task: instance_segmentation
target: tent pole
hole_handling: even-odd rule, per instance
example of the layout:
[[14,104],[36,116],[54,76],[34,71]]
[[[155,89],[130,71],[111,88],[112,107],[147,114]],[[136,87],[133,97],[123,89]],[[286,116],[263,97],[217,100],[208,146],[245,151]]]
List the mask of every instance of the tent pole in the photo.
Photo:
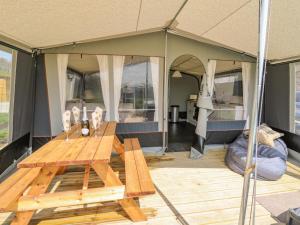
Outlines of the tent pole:
[[270,0],[260,0],[259,9],[259,45],[257,57],[257,62],[255,82],[255,86],[253,100],[253,107],[251,115],[250,126],[250,131],[248,143],[248,148],[246,164],[244,175],[243,189],[242,196],[240,211],[239,220],[239,225],[244,225],[245,223],[246,214],[248,197],[249,192],[250,178],[254,168],[253,163],[253,154],[255,150],[256,146],[256,138],[257,128],[259,124],[259,120],[260,103],[262,100],[262,95],[263,87],[262,89],[264,74],[265,76],[265,61],[267,41],[268,31],[268,25],[270,4]]

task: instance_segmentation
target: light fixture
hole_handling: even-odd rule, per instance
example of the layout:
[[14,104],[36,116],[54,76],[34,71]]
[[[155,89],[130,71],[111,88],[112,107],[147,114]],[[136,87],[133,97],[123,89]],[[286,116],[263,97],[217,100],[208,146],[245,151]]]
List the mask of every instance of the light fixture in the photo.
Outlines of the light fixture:
[[175,78],[182,78],[182,73],[181,75],[180,71],[176,70],[173,74],[172,77]]

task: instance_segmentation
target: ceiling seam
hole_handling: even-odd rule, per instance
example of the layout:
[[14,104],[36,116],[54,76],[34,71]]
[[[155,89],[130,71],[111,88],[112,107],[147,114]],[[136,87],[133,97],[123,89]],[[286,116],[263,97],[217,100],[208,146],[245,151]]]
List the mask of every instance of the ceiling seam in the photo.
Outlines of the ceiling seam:
[[241,9],[251,2],[253,0],[250,0],[246,2],[242,5],[233,11],[223,18],[218,22],[214,25],[199,35],[202,36],[204,35],[219,25],[232,16],[236,13]]
[[0,35],[1,35],[5,38],[11,39],[15,41],[20,43],[20,44],[24,45],[24,47],[31,49],[32,49],[32,44],[29,43],[21,39],[17,38],[14,36],[2,31],[1,29],[0,31]]
[[138,15],[136,26],[136,32],[137,32],[139,24],[141,10],[142,6],[142,1],[144,0],[140,0],[140,3]]
[[167,29],[171,28],[172,25],[182,10],[188,1],[189,0],[185,0],[176,13],[170,22],[166,27],[165,29]]

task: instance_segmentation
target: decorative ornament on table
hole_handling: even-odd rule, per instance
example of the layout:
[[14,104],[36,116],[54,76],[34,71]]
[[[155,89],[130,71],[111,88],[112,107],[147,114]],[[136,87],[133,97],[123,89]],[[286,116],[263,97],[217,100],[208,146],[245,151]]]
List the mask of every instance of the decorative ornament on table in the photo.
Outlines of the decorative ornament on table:
[[92,121],[93,127],[95,131],[95,135],[97,138],[97,132],[99,128],[100,124],[100,122],[99,113],[96,111],[95,110],[92,114]]
[[96,107],[95,112],[98,113],[99,117],[99,123],[100,125],[102,121],[103,109],[99,107]]
[[69,132],[71,128],[71,112],[68,110],[64,112],[63,115],[63,126],[64,130],[66,133],[66,141],[70,140],[69,139]]
[[80,109],[78,107],[74,106],[73,108],[72,106],[72,110],[74,121],[75,124],[79,124],[80,122]]

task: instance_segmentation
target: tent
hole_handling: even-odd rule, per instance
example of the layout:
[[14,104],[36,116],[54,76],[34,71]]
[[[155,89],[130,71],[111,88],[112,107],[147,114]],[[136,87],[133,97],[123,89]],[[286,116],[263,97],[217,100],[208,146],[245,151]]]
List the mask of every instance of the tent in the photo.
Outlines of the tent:
[[[255,64],[258,48],[259,0],[212,1],[204,0],[169,0],[161,1],[149,0],[99,1],[95,0],[87,1],[80,0],[72,1],[31,1],[27,0],[17,1],[0,0],[0,43],[3,49],[10,49],[16,60],[14,75],[14,96],[10,122],[11,130],[9,144],[3,152],[2,160],[7,162],[0,171],[4,171],[17,159],[24,156],[25,151],[18,151],[16,146],[33,146],[33,137],[37,143],[41,137],[51,138],[61,132],[61,114],[66,96],[62,97],[61,82],[59,76],[66,74],[67,66],[61,62],[71,54],[96,56],[92,67],[104,65],[100,58],[104,55],[107,68],[111,68],[117,56],[124,56],[120,64],[124,65],[127,56],[146,56],[150,58],[150,67],[157,72],[157,91],[153,94],[155,111],[155,115],[159,115],[155,122],[146,127],[136,124],[119,128],[125,135],[128,130],[140,129],[146,142],[149,137],[144,134],[146,129],[158,141],[156,145],[165,147],[167,143],[168,120],[168,73],[173,62],[181,55],[190,54],[200,59],[203,64],[202,72],[214,77],[215,61],[219,60],[243,63],[249,63],[249,73],[253,75],[249,82],[248,91],[255,86]],[[267,54],[268,68],[272,72],[266,79],[266,90],[264,120],[276,128],[286,132],[290,146],[297,146],[298,135],[295,134],[297,125],[295,108],[278,107],[278,103],[272,97],[277,91],[276,87],[286,84],[287,89],[279,93],[279,101],[288,105],[296,101],[297,96],[291,99],[289,91],[293,96],[297,88],[293,84],[295,76],[287,81],[277,70],[288,76],[292,71],[297,72],[300,48],[300,44],[297,40],[300,33],[299,16],[300,2],[296,0],[271,0],[270,19]],[[106,96],[112,103],[108,106],[113,118],[118,118],[118,91],[111,96]],[[251,93],[247,101],[249,113],[253,107],[252,102],[254,97]],[[289,118],[283,121],[277,118],[281,113]],[[212,107],[206,105],[201,117]],[[108,80],[108,86],[113,87],[115,80]],[[106,69],[108,75],[116,76],[112,70]],[[79,73],[91,69],[78,67]],[[9,160],[4,160],[6,151],[10,156]],[[160,66],[154,67],[155,62]],[[24,97],[23,92],[29,93]],[[213,83],[209,88],[213,90]]]

